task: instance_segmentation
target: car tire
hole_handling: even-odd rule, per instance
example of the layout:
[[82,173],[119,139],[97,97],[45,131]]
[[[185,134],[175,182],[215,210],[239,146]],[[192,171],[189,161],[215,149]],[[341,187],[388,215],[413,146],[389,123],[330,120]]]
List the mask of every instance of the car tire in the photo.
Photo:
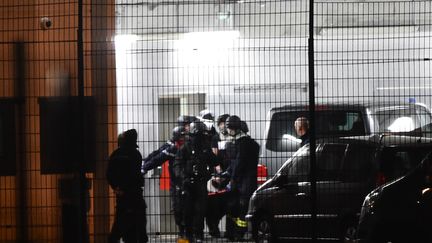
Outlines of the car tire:
[[340,238],[340,242],[343,243],[348,243],[355,242],[354,239],[356,238],[357,224],[357,220],[354,218],[346,218],[343,222],[341,226]]
[[254,221],[253,226],[253,237],[255,242],[258,243],[278,243],[277,238],[274,232],[273,225],[273,224],[270,217],[266,216],[260,216]]
[[346,225],[344,228],[340,241],[342,243],[350,243],[355,242],[356,234],[356,225]]

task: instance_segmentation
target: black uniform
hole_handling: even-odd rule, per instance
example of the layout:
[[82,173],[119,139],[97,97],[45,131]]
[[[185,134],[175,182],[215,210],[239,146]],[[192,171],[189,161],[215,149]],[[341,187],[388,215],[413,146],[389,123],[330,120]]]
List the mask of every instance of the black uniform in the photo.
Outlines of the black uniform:
[[203,240],[204,218],[206,207],[207,192],[206,185],[210,177],[210,168],[218,164],[217,158],[211,150],[210,143],[208,135],[198,134],[200,135],[195,135],[180,148],[176,156],[174,164],[174,174],[177,181],[174,183],[181,185],[182,193],[183,219],[185,224],[186,236],[189,240],[194,240],[198,241]]
[[[222,188],[223,185],[227,185],[223,181],[221,186],[219,184],[220,191],[216,192],[209,192],[208,195],[206,217],[206,222],[209,229],[209,232],[212,237],[220,237],[219,222],[227,212],[227,196],[226,188]],[[212,141],[211,147],[219,150],[217,156],[220,162],[220,166],[223,174],[228,168],[230,162],[225,149],[225,145],[228,141],[224,135],[217,134],[213,136]],[[221,178],[224,180],[229,180],[229,178]]]
[[300,146],[304,146],[304,145],[309,143],[309,132],[307,131],[306,133],[301,136],[300,137],[301,141]]
[[227,232],[229,238],[242,238],[247,229],[245,218],[248,208],[248,203],[251,196],[257,187],[257,169],[259,154],[259,145],[249,136],[244,134],[237,137],[231,146],[227,148],[230,155],[231,161],[229,172],[231,176],[231,190],[230,195],[231,198],[229,208],[229,218],[227,221],[228,228],[233,229],[237,229],[233,232]]
[[154,151],[145,158],[142,169],[143,173],[162,165],[167,160],[169,164],[168,168],[170,177],[170,191],[171,205],[171,209],[174,214],[175,221],[177,226],[179,227],[180,235],[184,235],[184,224],[182,221],[182,213],[180,205],[180,192],[181,194],[180,185],[176,185],[175,175],[173,171],[173,165],[178,148],[174,142],[170,140],[159,148],[159,149]]
[[122,238],[125,243],[144,243],[148,241],[146,230],[146,205],[143,196],[143,191],[142,189],[144,182],[141,172],[141,165],[142,157],[136,146],[136,131],[134,131],[135,135],[135,141],[131,141],[128,137],[128,131],[125,131],[125,142],[116,150],[110,155],[107,173],[107,178],[110,185],[116,192],[116,210],[114,222],[109,238],[109,243],[118,242],[118,238]]

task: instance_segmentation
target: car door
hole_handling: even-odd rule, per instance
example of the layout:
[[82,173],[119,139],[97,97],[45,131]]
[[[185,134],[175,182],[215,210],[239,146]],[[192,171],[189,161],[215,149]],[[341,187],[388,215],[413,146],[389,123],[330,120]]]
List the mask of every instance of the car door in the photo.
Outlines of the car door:
[[[286,184],[280,187],[276,197],[274,197],[274,220],[279,236],[284,239],[290,239],[305,240],[310,239],[311,235],[312,218],[311,209],[311,196],[310,191],[311,187],[310,178],[310,169],[309,148],[301,154],[297,154],[297,158],[293,158],[292,165],[286,168],[280,172],[288,177]],[[336,192],[334,190],[334,182],[339,176],[340,170],[346,147],[346,144],[327,144],[318,146],[317,151],[317,217],[319,226],[318,231],[321,236],[326,235],[328,230],[326,226],[330,223],[335,220],[336,204],[334,200]]]
[[310,213],[309,181],[308,183],[310,163],[309,151],[309,146],[307,145],[296,152],[289,163],[285,164],[278,173],[279,175],[277,186],[272,189],[271,196],[271,201],[268,210],[272,211],[275,233],[283,239],[297,237],[304,235],[309,231],[308,225],[304,223]]
[[328,143],[323,145],[319,154],[317,157],[316,170],[316,175],[317,179],[316,188],[317,194],[316,198],[317,214],[317,237],[324,239],[336,239],[337,235],[334,233],[337,231],[338,215],[338,203],[337,199],[341,186],[340,175],[348,144],[342,143]]
[[[346,156],[343,162],[340,182],[336,184],[337,195],[335,199],[337,203],[337,213],[339,216],[339,230],[346,231],[348,227],[355,227],[357,224],[359,215],[364,198],[376,185],[377,173],[377,167],[375,164],[375,154],[377,149],[375,146],[368,144],[350,144],[347,149]],[[333,233],[335,234],[346,233],[341,231]]]

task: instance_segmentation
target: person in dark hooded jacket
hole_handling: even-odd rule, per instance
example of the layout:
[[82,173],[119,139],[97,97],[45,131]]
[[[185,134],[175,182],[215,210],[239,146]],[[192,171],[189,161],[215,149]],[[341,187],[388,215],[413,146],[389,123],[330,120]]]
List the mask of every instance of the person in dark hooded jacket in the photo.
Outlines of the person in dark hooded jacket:
[[259,144],[248,135],[245,133],[248,131],[247,124],[238,117],[234,115],[229,117],[226,121],[226,127],[229,135],[232,136],[232,142],[227,148],[227,152],[231,161],[228,170],[230,177],[230,186],[231,190],[230,195],[230,202],[228,208],[227,229],[232,229],[226,233],[226,238],[233,240],[241,240],[247,230],[247,226],[245,218],[248,208],[249,199],[257,187],[257,169],[259,154]]
[[141,172],[141,164],[142,158],[141,154],[137,149],[137,133],[135,129],[131,129],[124,132],[119,138],[119,146],[110,156],[106,175],[109,184],[114,191],[116,198],[116,209],[114,222],[109,237],[109,243],[118,242],[118,238],[122,238],[123,242],[128,243],[143,243],[148,242],[146,230],[146,204],[143,197],[143,187],[144,181]]

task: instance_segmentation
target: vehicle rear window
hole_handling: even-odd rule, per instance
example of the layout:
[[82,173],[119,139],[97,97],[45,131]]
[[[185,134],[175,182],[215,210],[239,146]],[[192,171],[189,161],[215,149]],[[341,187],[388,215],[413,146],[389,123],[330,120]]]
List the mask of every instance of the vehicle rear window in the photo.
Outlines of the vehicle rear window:
[[[322,137],[345,136],[365,135],[365,126],[360,112],[356,111],[328,110],[316,111],[316,130],[318,138]],[[293,151],[297,149],[300,142],[297,137],[294,127],[295,120],[299,117],[308,117],[308,111],[287,111],[285,112],[276,112],[271,118],[269,130],[267,135],[266,148],[272,151],[284,152]]]

